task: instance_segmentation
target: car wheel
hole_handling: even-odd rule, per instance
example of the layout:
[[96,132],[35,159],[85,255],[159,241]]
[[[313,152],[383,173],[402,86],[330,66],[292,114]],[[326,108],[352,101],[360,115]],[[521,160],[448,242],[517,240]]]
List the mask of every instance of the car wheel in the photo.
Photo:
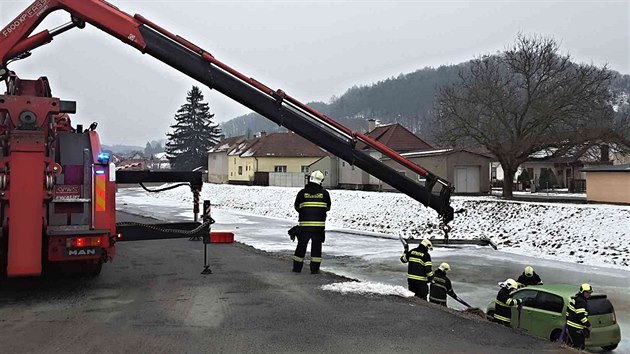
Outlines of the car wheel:
[[611,351],[616,349],[618,345],[619,344],[613,344],[615,345],[604,346],[601,348],[607,351]]
[[560,340],[560,336],[562,332],[562,330],[560,329],[556,329],[554,330],[553,330],[550,336],[550,341],[553,342],[557,342]]

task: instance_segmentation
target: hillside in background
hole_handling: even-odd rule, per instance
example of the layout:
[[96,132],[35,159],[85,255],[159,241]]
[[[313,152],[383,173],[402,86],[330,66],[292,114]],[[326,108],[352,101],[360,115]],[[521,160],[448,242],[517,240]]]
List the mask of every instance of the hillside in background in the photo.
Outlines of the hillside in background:
[[[459,70],[468,64],[444,66],[437,68],[425,68],[411,73],[389,78],[370,85],[354,86],[346,91],[341,97],[333,98],[330,103],[318,102],[311,102],[307,104],[353,130],[365,131],[367,127],[367,119],[372,118],[376,119],[382,124],[399,123],[415,133],[423,132],[428,129],[427,124],[437,88],[456,79]],[[233,119],[221,124],[224,133],[228,136],[250,135],[260,131],[274,132],[280,129],[277,124],[255,113],[251,113]]]
[[[435,96],[439,87],[457,80],[459,71],[469,66],[467,62],[462,64],[420,69],[412,73],[389,78],[370,85],[354,86],[346,91],[341,97],[333,97],[330,103],[318,102],[309,102],[309,106],[327,115],[352,130],[361,131],[367,131],[367,119],[372,118],[376,119],[382,124],[399,123],[429,142],[434,143],[431,117]],[[221,124],[223,131],[227,136],[252,135],[260,131],[275,132],[281,129],[277,124],[256,113],[251,113],[246,115],[237,117]],[[627,105],[630,89],[630,75],[623,75],[616,72],[617,76],[611,84],[612,90],[626,92],[625,99]]]

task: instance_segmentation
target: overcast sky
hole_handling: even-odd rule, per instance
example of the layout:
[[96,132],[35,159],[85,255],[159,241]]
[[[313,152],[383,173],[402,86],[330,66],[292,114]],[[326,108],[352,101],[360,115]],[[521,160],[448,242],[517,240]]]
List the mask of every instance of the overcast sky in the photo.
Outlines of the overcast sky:
[[[571,54],[576,61],[604,65],[626,74],[630,72],[629,0],[552,1],[548,0],[497,1],[314,1],[292,0],[264,1],[214,0],[139,0],[135,1],[109,0],[128,14],[139,13],[170,31],[184,37],[203,48],[228,65],[274,89],[280,88],[304,103],[315,100],[328,102],[333,95],[340,96],[353,85],[365,85],[425,67],[460,63],[479,55],[496,52],[512,44],[517,33],[550,35],[561,42],[562,51]],[[144,145],[150,140],[164,138],[180,105],[185,103],[186,91],[198,83],[151,57],[143,54],[89,25],[83,30],[74,29],[55,38],[52,43],[34,51],[32,56],[9,66],[23,78],[49,77],[55,97],[77,101],[77,114],[72,121],[87,124],[97,120],[102,143]],[[219,93],[201,86],[218,123],[250,111]],[[33,1],[0,0],[0,27],[4,27]],[[65,12],[56,12],[45,20],[38,30],[56,27],[70,19]]]

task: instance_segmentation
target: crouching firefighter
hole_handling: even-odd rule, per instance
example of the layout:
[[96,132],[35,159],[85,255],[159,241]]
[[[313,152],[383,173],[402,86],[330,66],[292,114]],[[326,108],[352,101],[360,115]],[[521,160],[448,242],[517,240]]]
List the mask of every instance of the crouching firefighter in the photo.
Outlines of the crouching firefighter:
[[593,290],[589,283],[585,283],[580,286],[579,291],[570,301],[566,313],[566,321],[568,336],[568,344],[578,349],[585,349],[585,340],[590,336],[591,326],[587,309],[587,299],[592,295]]
[[331,207],[331,201],[329,193],[321,186],[325,175],[320,171],[315,171],[310,174],[309,181],[305,187],[299,191],[296,197],[294,205],[295,209],[299,214],[299,230],[297,235],[298,243],[293,258],[293,272],[301,272],[303,265],[309,240],[311,241],[311,261],[310,266],[311,274],[315,274],[319,273],[321,263],[322,249],[322,244],[325,240],[325,222],[327,214]]
[[500,289],[496,297],[495,306],[494,320],[497,322],[509,327],[511,326],[512,307],[520,305],[523,301],[520,299],[514,299],[511,295],[518,287],[517,282],[511,278],[502,283],[499,283]]
[[409,290],[414,292],[415,296],[427,301],[428,290],[428,284],[433,278],[434,274],[432,270],[432,264],[431,257],[428,251],[432,249],[432,243],[427,239],[423,239],[417,247],[409,251],[407,243],[404,245],[405,249],[404,253],[400,258],[401,262],[408,263],[408,271],[407,278]]
[[441,263],[437,270],[435,272],[432,280],[430,286],[430,290],[429,301],[432,303],[439,304],[443,306],[447,306],[447,295],[451,296],[452,298],[457,300],[458,298],[454,291],[450,280],[447,275],[447,272],[450,272],[450,265],[447,263]]

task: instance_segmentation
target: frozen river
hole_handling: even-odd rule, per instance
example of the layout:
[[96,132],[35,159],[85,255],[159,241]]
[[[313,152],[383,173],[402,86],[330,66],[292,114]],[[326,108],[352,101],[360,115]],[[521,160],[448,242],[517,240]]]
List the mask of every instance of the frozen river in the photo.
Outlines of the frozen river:
[[[456,293],[471,305],[485,310],[488,302],[495,297],[498,290],[497,283],[508,278],[517,278],[527,265],[533,266],[545,283],[560,283],[575,284],[576,290],[582,282],[589,282],[596,290],[607,294],[615,308],[618,321],[622,329],[622,340],[616,352],[621,353],[630,353],[630,301],[627,296],[630,291],[630,272],[624,270],[539,259],[534,254],[530,257],[504,253],[488,247],[467,246],[465,247],[436,247],[432,253],[434,268],[442,262],[448,262],[453,270],[448,274],[453,282]],[[394,235],[361,234],[355,231],[341,230],[328,230],[323,250],[322,270],[331,272],[359,280],[406,287],[406,265],[398,261],[403,249],[399,241]],[[262,250],[291,254],[295,247],[285,232],[295,222],[243,214],[233,211],[214,209],[213,216],[217,221],[212,230],[234,230],[236,240]],[[464,309],[462,305],[450,299],[448,306],[459,309]],[[287,271],[292,266],[287,263]]]

